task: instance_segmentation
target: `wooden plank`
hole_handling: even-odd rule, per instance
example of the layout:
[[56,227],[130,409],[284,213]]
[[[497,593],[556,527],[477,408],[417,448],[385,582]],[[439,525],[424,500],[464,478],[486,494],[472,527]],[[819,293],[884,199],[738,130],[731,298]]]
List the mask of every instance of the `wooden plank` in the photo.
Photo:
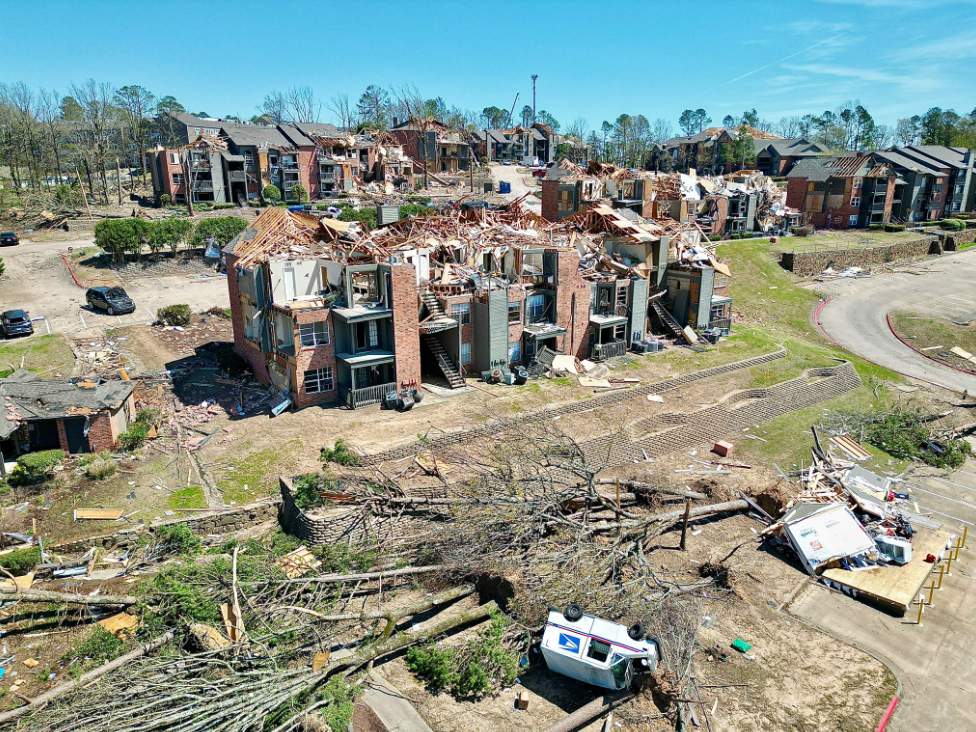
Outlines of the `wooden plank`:
[[73,513],[74,520],[118,520],[123,514],[122,509],[75,509]]
[[824,571],[821,576],[840,587],[844,591],[853,591],[858,595],[904,613],[922,588],[936,564],[925,562],[927,553],[940,557],[951,534],[946,531],[917,528],[912,540],[913,559],[905,566],[891,565],[870,570],[851,571],[835,568]]

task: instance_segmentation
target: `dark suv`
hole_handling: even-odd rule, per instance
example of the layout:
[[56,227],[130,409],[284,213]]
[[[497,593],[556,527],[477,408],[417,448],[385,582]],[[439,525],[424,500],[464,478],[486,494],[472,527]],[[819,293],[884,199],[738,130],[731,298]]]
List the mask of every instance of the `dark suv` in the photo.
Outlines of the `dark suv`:
[[110,315],[133,313],[135,309],[135,305],[122,287],[95,287],[87,289],[86,296],[86,301],[93,310],[101,310]]
[[5,338],[19,336],[32,335],[34,331],[29,315],[26,311],[19,309],[4,311],[0,316],[0,330]]
[[16,233],[12,231],[0,232],[0,246],[13,246],[19,244],[19,239]]

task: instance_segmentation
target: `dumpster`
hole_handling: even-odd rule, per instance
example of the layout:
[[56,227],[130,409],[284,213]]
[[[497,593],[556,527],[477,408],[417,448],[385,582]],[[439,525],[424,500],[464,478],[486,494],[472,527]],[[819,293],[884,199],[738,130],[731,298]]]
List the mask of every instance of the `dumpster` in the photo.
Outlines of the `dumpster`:
[[499,181],[499,194],[507,194],[511,193],[511,183],[506,181]]

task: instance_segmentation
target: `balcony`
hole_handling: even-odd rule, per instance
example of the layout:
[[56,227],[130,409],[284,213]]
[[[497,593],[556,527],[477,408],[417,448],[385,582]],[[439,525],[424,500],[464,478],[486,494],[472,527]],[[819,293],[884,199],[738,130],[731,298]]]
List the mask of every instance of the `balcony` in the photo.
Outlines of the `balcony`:
[[391,391],[396,392],[397,388],[396,381],[391,383],[382,384],[356,389],[345,387],[340,388],[340,401],[346,404],[349,408],[353,409],[382,402],[386,395]]
[[242,171],[228,171],[228,180],[233,183],[234,182],[246,182],[246,174]]
[[213,185],[212,181],[198,181],[193,183],[193,192],[213,192]]

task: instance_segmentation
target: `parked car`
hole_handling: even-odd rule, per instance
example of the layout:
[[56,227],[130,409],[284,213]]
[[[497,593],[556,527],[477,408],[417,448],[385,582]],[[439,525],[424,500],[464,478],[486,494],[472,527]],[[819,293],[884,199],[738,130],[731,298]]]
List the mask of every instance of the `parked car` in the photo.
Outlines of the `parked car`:
[[550,670],[594,686],[617,690],[629,687],[637,675],[654,672],[661,657],[657,640],[646,638],[642,624],[636,623],[629,627],[585,613],[579,605],[573,603],[568,606],[563,613],[550,609],[541,644],[542,654]]
[[122,287],[105,287],[88,288],[86,295],[86,301],[93,310],[102,310],[110,315],[125,314],[134,312],[136,306]]
[[34,331],[29,314],[25,311],[21,309],[14,309],[3,312],[0,316],[0,330],[5,338],[20,336],[32,335]]
[[16,232],[10,231],[3,232],[0,232],[0,246],[12,246],[17,245],[20,243]]

